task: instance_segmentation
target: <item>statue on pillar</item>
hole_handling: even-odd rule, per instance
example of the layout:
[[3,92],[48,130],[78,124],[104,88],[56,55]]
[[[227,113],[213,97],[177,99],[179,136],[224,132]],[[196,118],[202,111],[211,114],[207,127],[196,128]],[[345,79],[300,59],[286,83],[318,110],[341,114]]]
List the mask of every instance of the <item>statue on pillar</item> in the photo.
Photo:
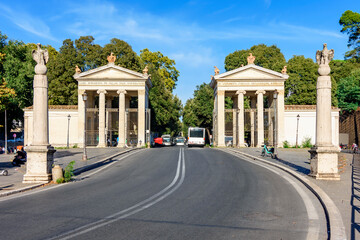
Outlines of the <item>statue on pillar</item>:
[[215,65],[214,68],[215,75],[218,75],[220,71]]
[[323,51],[317,50],[316,55],[316,60],[319,66],[320,65],[329,65],[329,62],[333,59],[334,55],[334,51],[333,49],[329,50],[327,49],[327,45],[325,42],[323,45]]
[[32,56],[35,61],[37,64],[35,67],[35,73],[41,75],[45,75],[47,71],[46,65],[49,59],[48,49],[43,50],[41,49],[41,45],[39,42],[37,45],[37,50],[33,50],[32,52]]

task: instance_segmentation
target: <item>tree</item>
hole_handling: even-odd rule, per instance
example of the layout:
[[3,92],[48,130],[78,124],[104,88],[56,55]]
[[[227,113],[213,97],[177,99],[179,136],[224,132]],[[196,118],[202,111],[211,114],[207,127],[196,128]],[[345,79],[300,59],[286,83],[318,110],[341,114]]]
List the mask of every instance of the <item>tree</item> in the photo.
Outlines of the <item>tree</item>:
[[80,38],[75,40],[76,52],[77,61],[81,63],[81,68],[82,66],[83,71],[86,71],[105,65],[104,62],[107,58],[103,59],[102,54],[103,48],[99,45],[94,43],[94,39],[95,40],[93,36],[81,36]]
[[126,42],[122,40],[116,38],[112,38],[114,39],[111,39],[110,43],[105,45],[103,49],[103,54],[101,59],[103,60],[103,65],[107,63],[106,59],[107,59],[108,54],[109,56],[111,52],[117,57],[115,63],[115,64],[134,71],[141,72],[142,72],[142,68],[143,69],[141,65],[140,58],[133,50],[131,46]]
[[344,60],[332,60],[329,65],[330,65],[331,70],[331,74],[330,75],[335,79],[336,83],[339,83],[341,79],[346,77],[349,76],[354,69],[360,68],[360,63],[352,62],[354,61]]
[[0,82],[0,112],[6,109],[10,100],[17,96],[14,89],[10,88],[7,87],[7,83],[3,80],[1,81]]
[[168,134],[175,135],[181,131],[181,124],[179,119],[181,115],[182,105],[181,107],[181,102],[178,97],[173,95],[170,90],[165,87],[164,81],[158,71],[154,68],[150,68],[149,71],[152,77],[153,87],[150,89],[149,96],[151,112],[151,127],[153,131],[162,134],[166,133]]
[[72,77],[75,73],[75,66],[83,67],[85,64],[82,57],[78,57],[79,55],[73,43],[70,39],[63,40],[63,44],[60,48],[59,54],[50,54],[50,57],[48,65],[49,92],[49,104],[56,105],[72,105],[77,104],[77,81]]
[[342,78],[338,85],[337,92],[337,96],[339,103],[339,107],[343,110],[350,112],[357,109],[358,106],[360,106],[360,70],[356,70],[352,71],[352,72],[348,77]]
[[318,75],[317,73],[318,65],[310,58],[306,58],[303,56],[293,56],[288,62],[287,68],[289,77],[285,84],[285,104],[302,105],[316,105],[316,84]]
[[341,32],[345,33],[349,35],[348,43],[348,47],[353,47],[353,49],[349,51],[344,56],[348,59],[352,59],[359,62],[360,60],[360,14],[356,12],[350,11],[352,10],[346,10],[342,15],[339,21],[339,23],[342,27]]
[[225,67],[226,71],[228,71],[241,67],[241,65],[247,65],[247,58],[251,52],[256,58],[254,64],[269,69],[280,72],[285,65],[286,65],[286,61],[284,56],[281,52],[279,48],[274,45],[269,47],[264,44],[253,45],[250,49],[244,50],[239,50],[232,53],[226,56],[225,61]]
[[183,111],[183,121],[185,126],[188,127],[192,126],[195,127],[202,127],[206,128],[210,130],[212,127],[212,122],[214,103],[213,90],[209,84],[204,83],[197,86],[194,92],[194,98],[187,100],[186,104]]
[[140,51],[140,57],[145,67],[145,65],[147,65],[157,70],[160,78],[164,80],[165,85],[168,90],[172,91],[175,87],[179,76],[179,72],[175,67],[175,61],[165,56],[160,52],[153,52],[149,51],[147,48]]

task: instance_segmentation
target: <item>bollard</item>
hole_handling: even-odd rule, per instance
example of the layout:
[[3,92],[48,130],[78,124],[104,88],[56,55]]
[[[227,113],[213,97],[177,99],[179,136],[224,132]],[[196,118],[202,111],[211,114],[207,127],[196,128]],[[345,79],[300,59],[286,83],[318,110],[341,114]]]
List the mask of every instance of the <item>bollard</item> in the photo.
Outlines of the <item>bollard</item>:
[[63,178],[63,170],[60,165],[55,165],[52,169],[52,176],[53,182],[57,183],[56,182],[56,180],[59,179]]

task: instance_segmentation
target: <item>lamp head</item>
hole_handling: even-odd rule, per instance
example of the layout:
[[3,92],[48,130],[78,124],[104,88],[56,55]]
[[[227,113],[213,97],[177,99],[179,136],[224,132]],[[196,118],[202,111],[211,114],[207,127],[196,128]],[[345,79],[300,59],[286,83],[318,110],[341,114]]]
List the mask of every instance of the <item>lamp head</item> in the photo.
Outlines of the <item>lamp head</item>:
[[85,91],[82,95],[83,101],[87,101],[87,95]]

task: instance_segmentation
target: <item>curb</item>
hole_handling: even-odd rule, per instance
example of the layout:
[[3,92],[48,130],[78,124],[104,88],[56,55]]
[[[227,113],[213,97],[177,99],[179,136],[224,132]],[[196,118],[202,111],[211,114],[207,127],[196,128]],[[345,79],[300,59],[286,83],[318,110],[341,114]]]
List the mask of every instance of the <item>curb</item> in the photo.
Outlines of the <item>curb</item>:
[[[282,170],[288,173],[297,179],[307,187],[319,200],[323,207],[329,221],[329,239],[336,240],[343,240],[347,239],[346,236],[345,227],[340,212],[333,201],[331,199],[321,188],[314,183],[307,179],[303,176],[293,170],[275,163],[269,161],[249,154],[234,150],[226,149],[226,150],[239,154],[260,162],[273,166]],[[217,149],[224,151],[225,149]]]
[[[91,164],[86,166],[75,169],[74,172],[75,175],[79,175],[79,174],[95,168],[100,166],[106,164],[106,162],[117,156],[125,154],[132,151],[137,150],[144,149],[142,148],[133,148],[126,150],[112,155],[108,157],[106,157]],[[44,186],[45,185],[49,183],[40,183],[38,184],[37,184],[29,186],[14,190],[3,193],[0,193],[0,198],[3,197],[4,197],[18,193],[27,191]]]

